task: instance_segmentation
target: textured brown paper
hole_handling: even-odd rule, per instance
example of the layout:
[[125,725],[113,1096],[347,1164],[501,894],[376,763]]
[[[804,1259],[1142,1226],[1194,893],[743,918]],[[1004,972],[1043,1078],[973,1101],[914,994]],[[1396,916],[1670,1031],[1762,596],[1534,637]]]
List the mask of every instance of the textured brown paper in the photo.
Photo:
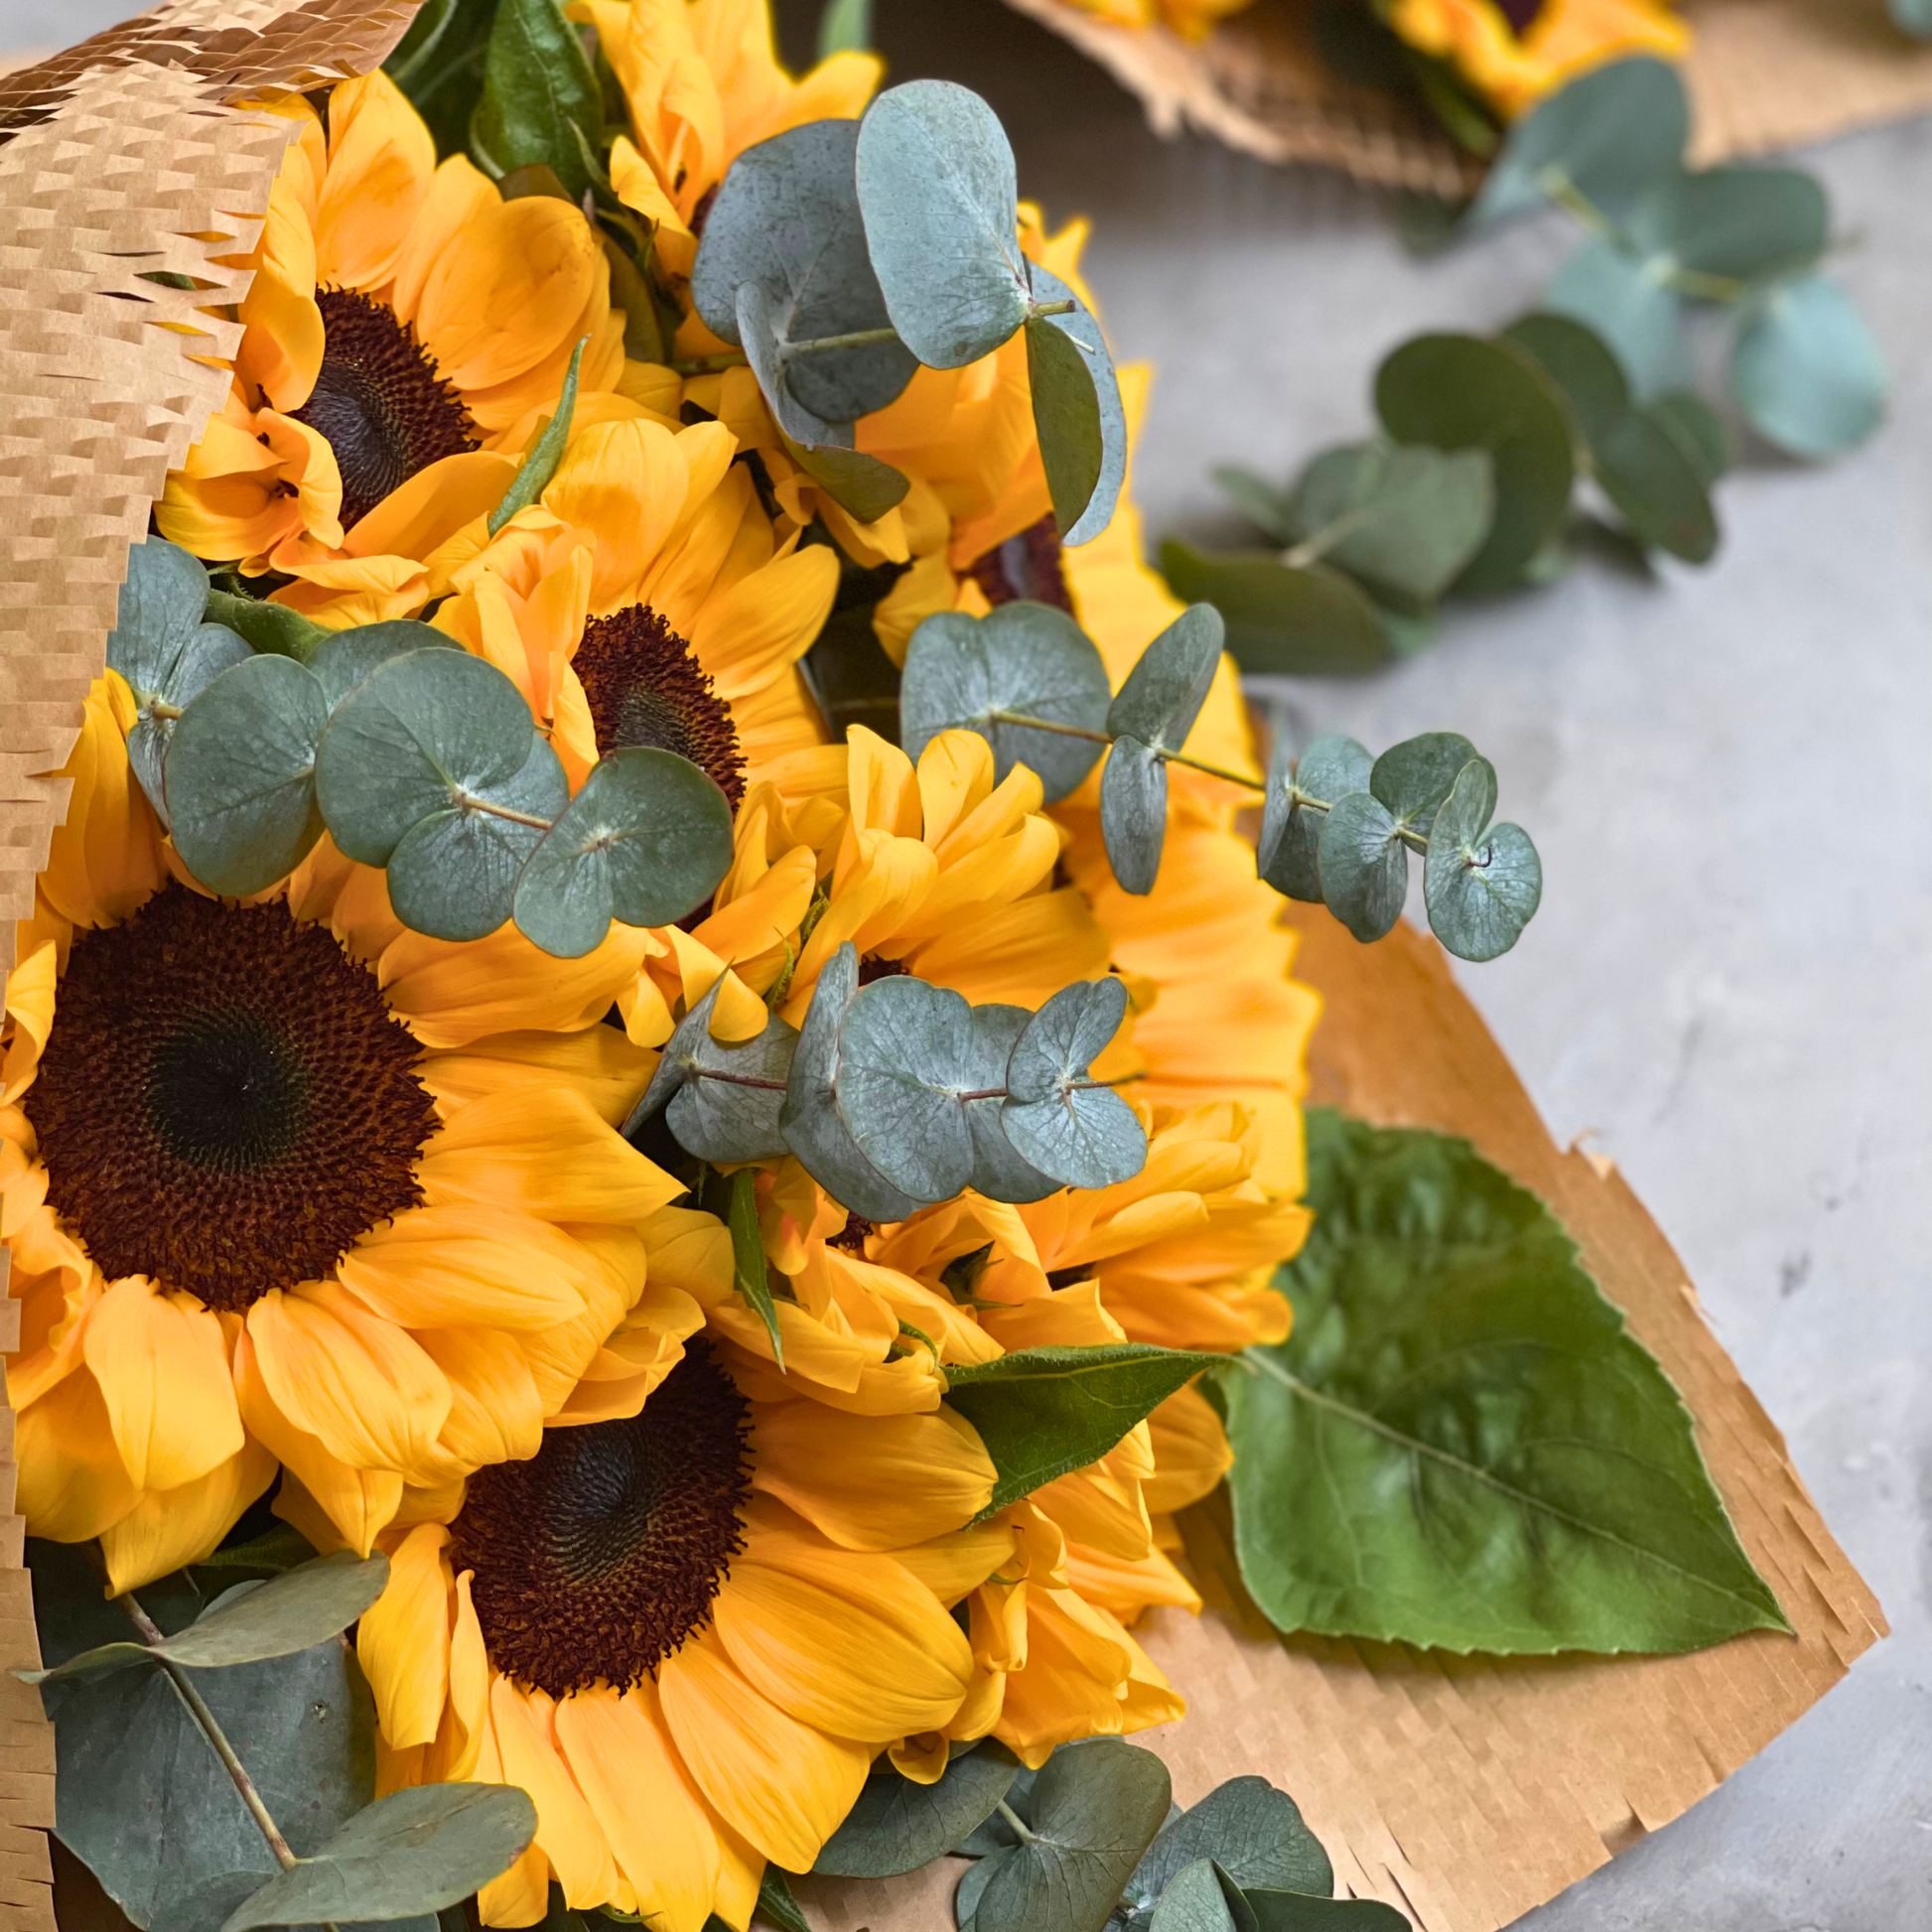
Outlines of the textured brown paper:
[[[1078,47],[1142,99],[1156,131],[1172,136],[1187,126],[1264,160],[1335,166],[1367,183],[1455,198],[1471,191],[1483,171],[1420,109],[1375,89],[1351,85],[1332,74],[1315,51],[1311,28],[1316,0],[1259,0],[1195,44],[1161,29],[1133,30],[1107,25],[1063,0],[1009,0],[1011,4]],[[1886,18],[1885,0],[1683,0],[1696,40],[1686,70],[1694,107],[1693,159],[1701,164],[1783,149],[1932,109],[1932,48],[1903,36]]]
[[[1196,1621],[1157,1612],[1145,1631],[1152,1649],[1189,1692],[1192,1715],[1154,1740],[1172,1762],[1183,1801],[1238,1770],[1263,1770],[1297,1792],[1349,1888],[1407,1903],[1429,1932],[1474,1932],[1502,1924],[1694,1802],[1818,1698],[1881,1627],[1877,1607],[1819,1522],[1772,1430],[1699,1319],[1680,1266],[1621,1182],[1553,1147],[1485,1029],[1455,990],[1434,945],[1409,933],[1361,950],[1318,914],[1307,923],[1306,972],[1329,1002],[1316,1041],[1316,1093],[1374,1118],[1453,1128],[1550,1200],[1698,1413],[1707,1452],[1751,1553],[1779,1590],[1801,1638],[1747,1637],[1702,1657],[1634,1663],[1440,1661],[1391,1647],[1281,1643],[1240,1609],[1211,1514],[1188,1525],[1192,1560],[1221,1608]],[[400,38],[413,0],[313,0],[303,7],[183,0],[0,82],[0,474],[10,478],[0,532],[0,959],[68,802],[55,773],[75,739],[85,689],[102,666],[128,544],[144,533],[150,504],[223,396],[234,331],[201,309],[239,298],[243,279],[209,260],[251,246],[289,125],[230,104],[366,70]],[[53,1743],[35,1694],[3,1672],[40,1662],[13,1499],[12,1413],[0,1404],[0,1932],[47,1932],[53,1923],[46,1828],[53,1822]],[[952,1875],[942,1869],[890,1887],[818,1887],[828,1932],[940,1932]],[[193,274],[206,288],[176,292],[140,278],[157,269]],[[12,1346],[17,1307],[0,1298],[0,1347]]]
[[[1383,1124],[1436,1127],[1468,1137],[1488,1159],[1543,1196],[1580,1244],[1591,1273],[1672,1377],[1697,1418],[1699,1441],[1749,1554],[1776,1590],[1798,1637],[1756,1632],[1696,1655],[1671,1658],[1467,1659],[1392,1645],[1275,1636],[1243,1596],[1229,1552],[1225,1501],[1204,1505],[1184,1520],[1188,1557],[1211,1606],[1198,1620],[1167,1608],[1150,1612],[1139,1634],[1188,1698],[1186,1719],[1140,1738],[1168,1760],[1183,1805],[1232,1775],[1259,1772],[1292,1792],[1332,1857],[1341,1889],[1401,1906],[1424,1932],[1495,1932],[1700,1800],[1820,1698],[1885,1629],[1878,1603],[1832,1539],[1789,1461],[1782,1441],[1704,1322],[1681,1262],[1611,1166],[1556,1147],[1486,1027],[1456,987],[1439,945],[1404,924],[1377,946],[1359,947],[1322,909],[1293,906],[1305,938],[1297,972],[1325,999],[1311,1046],[1311,1098]],[[826,1932],[946,1932],[960,1862],[885,1883],[808,1881],[803,1895]]]

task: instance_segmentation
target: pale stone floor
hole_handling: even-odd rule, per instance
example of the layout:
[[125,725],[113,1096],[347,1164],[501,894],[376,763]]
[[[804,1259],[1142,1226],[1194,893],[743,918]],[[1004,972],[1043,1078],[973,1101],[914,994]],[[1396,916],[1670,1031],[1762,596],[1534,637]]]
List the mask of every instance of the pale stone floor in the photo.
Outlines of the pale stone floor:
[[[1835,269],[1865,308],[1897,375],[1892,417],[1871,445],[1836,467],[1805,471],[1758,450],[1720,489],[1727,540],[1714,568],[1642,575],[1608,557],[1589,559],[1554,589],[1455,615],[1434,652],[1373,683],[1298,683],[1289,694],[1311,728],[1345,729],[1376,748],[1422,729],[1461,729],[1496,762],[1504,810],[1534,831],[1548,877],[1543,911],[1514,955],[1462,976],[1561,1140],[1587,1134],[1622,1168],[1685,1258],[1715,1326],[1776,1422],[1833,1529],[1881,1596],[1895,1631],[1820,1706],[1695,1810],[1521,1923],[1543,1932],[1917,1932],[1932,1920],[1932,1696],[1928,1695],[1932,1149],[1932,122],[1836,141],[1807,158],[1827,179],[1847,248]],[[1429,326],[1495,327],[1526,308],[1568,244],[1560,225],[1529,226],[1435,262],[1406,256],[1376,199],[1322,173],[1266,169],[1196,140],[1161,144],[1107,78],[990,0],[877,0],[896,78],[935,73],[976,85],[1003,113],[1020,154],[1022,186],[1052,217],[1094,216],[1089,269],[1119,350],[1162,369],[1136,471],[1150,531],[1234,540],[1204,471],[1224,459],[1282,475],[1316,446],[1364,433],[1369,375],[1386,346]],[[56,46],[130,11],[111,0],[0,0],[0,46]],[[817,0],[780,5],[788,30],[808,35]]]

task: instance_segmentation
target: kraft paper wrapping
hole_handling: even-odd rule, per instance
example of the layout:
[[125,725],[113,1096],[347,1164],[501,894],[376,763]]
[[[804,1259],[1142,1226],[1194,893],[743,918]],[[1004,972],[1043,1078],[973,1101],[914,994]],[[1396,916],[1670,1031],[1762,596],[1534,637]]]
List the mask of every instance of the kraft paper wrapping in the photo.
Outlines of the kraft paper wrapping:
[[[1883,1628],[1877,1606],[1820,1522],[1773,1430],[1700,1320],[1680,1264],[1615,1174],[1557,1150],[1434,945],[1408,931],[1366,950],[1296,907],[1306,932],[1304,971],[1328,1000],[1314,1049],[1314,1093],[1375,1119],[1457,1130],[1548,1199],[1583,1244],[1598,1278],[1683,1388],[1746,1545],[1779,1591],[1800,1637],[1747,1637],[1698,1657],[1634,1662],[1455,1660],[1383,1646],[1279,1641],[1243,1602],[1227,1562],[1224,1523],[1202,1510],[1187,1525],[1189,1555],[1215,1607],[1198,1621],[1157,1611],[1143,1633],[1193,1703],[1188,1720],[1148,1739],[1169,1758],[1183,1802],[1237,1771],[1262,1771],[1296,1791],[1349,1889],[1404,1905],[1428,1932],[1489,1932],[1700,1798],[1818,1698]],[[145,533],[150,505],[224,395],[235,329],[206,312],[242,296],[245,278],[211,260],[252,246],[290,124],[237,105],[369,69],[401,36],[414,0],[310,0],[304,7],[181,0],[0,82],[0,473],[10,479],[0,561],[0,969],[68,799],[56,773],[76,737],[85,688],[101,670],[129,543]],[[36,1695],[3,1671],[40,1662],[17,1514],[0,1514],[0,1932],[47,1932],[54,1924],[47,1829],[54,1821],[54,1743]],[[950,1868],[885,1886],[810,1886],[828,1932],[935,1932],[949,1924]],[[13,1414],[0,1405],[0,1512],[14,1502]],[[0,1295],[0,1349],[15,1344],[18,1307]],[[142,278],[158,270],[192,275],[200,286],[181,292]]]
[[[1468,194],[1481,179],[1482,164],[1457,147],[1424,111],[1375,88],[1353,85],[1336,76],[1316,52],[1311,24],[1321,0],[1261,0],[1219,25],[1204,41],[1190,44],[1163,28],[1133,30],[1109,25],[1064,0],[1009,0],[1009,4],[1071,42],[1142,99],[1155,130],[1170,137],[1188,127],[1269,162],[1311,162],[1337,168],[1367,183],[1455,199]],[[1696,38],[1686,70],[1694,107],[1693,161],[1700,163],[1769,153],[1932,109],[1932,47],[1903,36],[1886,18],[1885,0],[1682,0]]]

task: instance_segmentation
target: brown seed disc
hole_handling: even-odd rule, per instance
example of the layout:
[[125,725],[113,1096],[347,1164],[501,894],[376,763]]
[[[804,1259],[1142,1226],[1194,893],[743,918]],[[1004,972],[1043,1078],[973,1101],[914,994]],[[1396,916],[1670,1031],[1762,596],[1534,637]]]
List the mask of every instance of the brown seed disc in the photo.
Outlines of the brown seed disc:
[[549,1430],[533,1459],[489,1466],[470,1478],[464,1506],[452,1528],[451,1559],[456,1572],[473,1571],[472,1598],[494,1667],[554,1697],[601,1682],[621,1688],[640,1682],[710,1618],[711,1606],[744,1540],[738,1513],[749,1495],[748,1404],[699,1339],[632,1419]]
[[745,759],[731,714],[686,641],[649,606],[635,605],[588,622],[573,662],[589,703],[601,755],[622,747],[655,747],[681,756],[708,772],[736,810],[745,793]]
[[1072,605],[1062,569],[1062,548],[1054,519],[1051,513],[983,554],[970,565],[970,573],[993,606],[1024,600],[1046,604],[1072,614]]
[[241,908],[172,884],[123,925],[77,934],[58,991],[55,1023],[37,1079],[23,1100],[50,1176],[49,1199],[110,1280],[135,1274],[192,1293],[212,1309],[242,1311],[269,1290],[323,1277],[363,1233],[421,1198],[415,1161],[437,1122],[433,1102],[414,1075],[421,1048],[386,1007],[376,980],[323,926],[298,924],[281,902]]
[[346,530],[402,483],[435,461],[482,447],[478,427],[454,386],[444,379],[412,329],[384,305],[353,291],[329,289],[316,294],[326,329],[323,360],[310,399],[291,414],[324,436],[334,450],[343,482],[342,523]]

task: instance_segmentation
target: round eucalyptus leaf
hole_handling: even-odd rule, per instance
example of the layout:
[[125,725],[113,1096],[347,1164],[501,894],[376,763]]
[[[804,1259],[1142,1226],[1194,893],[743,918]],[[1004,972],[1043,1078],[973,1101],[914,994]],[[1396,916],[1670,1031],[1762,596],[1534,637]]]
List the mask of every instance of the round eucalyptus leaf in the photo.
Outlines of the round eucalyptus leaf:
[[1112,975],[1093,980],[1075,982],[1056,993],[1032,1017],[1010,1053],[1006,1081],[1013,1099],[1024,1103],[1049,1098],[1087,1075],[1091,1063],[1113,1039],[1127,1012],[1128,996],[1124,983]]
[[330,716],[316,759],[316,793],[332,836],[347,858],[383,867],[405,833],[430,814],[453,807],[465,793],[487,793],[517,775],[529,758],[534,729],[527,704],[510,679],[485,661],[458,648],[439,647],[412,651],[377,666],[361,679]]
[[731,806],[713,779],[688,760],[660,749],[630,747],[606,754],[531,855],[516,884],[512,912],[518,928],[542,949],[562,957],[579,957],[601,943],[613,918],[632,926],[666,925],[686,915],[713,894],[729,867],[733,851]]
[[1689,392],[1671,392],[1656,399],[1645,412],[1678,444],[1707,489],[1725,473],[1730,458],[1725,426],[1714,410],[1700,396]]
[[1098,733],[1104,729],[1112,693],[1104,661],[1094,643],[1068,615],[1050,606],[1016,600],[977,620],[966,613],[939,613],[922,621],[909,639],[900,686],[900,743],[914,761],[937,734],[950,729],[974,730],[993,747],[998,781],[1023,762],[1040,777],[1045,803],[1064,797],[1084,780],[1105,747],[1093,741],[1000,722],[996,713],[1016,713]]
[[1259,1932],[1254,1916],[1239,1891],[1211,1859],[1199,1859],[1182,1867],[1170,1882],[1149,1919],[1149,1932]]
[[1604,436],[1594,453],[1596,481],[1639,541],[1691,563],[1707,563],[1718,548],[1719,528],[1711,497],[1699,471],[1698,458],[1670,428],[1650,412],[1632,410]]
[[1627,253],[1613,241],[1599,238],[1585,244],[1569,258],[1544,291],[1543,308],[1587,324],[1612,347],[1635,393],[1645,397],[1690,381],[1692,370],[1683,325],[1684,298],[1659,272],[1660,265]]
[[1124,1932],[1145,1932],[1155,1907],[1180,1871],[1197,1860],[1212,1860],[1243,1891],[1266,1887],[1305,1892],[1326,1902],[1334,1889],[1331,1863],[1292,1798],[1257,1775],[1245,1775],[1222,1782],[1191,1808],[1170,1819],[1133,1873],[1123,1893]]
[[497,1783],[447,1783],[403,1789],[379,1799],[354,1816],[318,1851],[276,1875],[228,1915],[220,1932],[249,1932],[253,1927],[408,1918],[457,1904],[513,1864],[535,1838],[536,1809],[521,1788]]
[[919,362],[939,369],[963,366],[993,351],[1025,324],[1029,303],[1027,267],[1018,242],[1017,179],[1012,151],[997,116],[978,95],[949,81],[915,80],[888,89],[872,103],[860,125],[855,175],[869,250],[893,325]]
[[185,646],[202,623],[208,598],[207,569],[189,552],[155,536],[129,546],[126,575],[120,590],[115,626],[107,638],[107,664],[127,681],[138,702],[143,691],[164,694],[164,687]]
[[759,1035],[745,1041],[724,1042],[711,1035],[711,1020],[726,979],[722,971],[702,999],[693,1005],[664,1047],[655,1073],[632,1118],[643,1119],[668,1101],[667,1124],[680,1146],[699,1159],[718,1165],[781,1158],[786,1149],[778,1126],[798,1035],[784,1020],[771,1015]]
[[845,942],[821,970],[794,1051],[778,1125],[783,1142],[812,1175],[843,1206],[882,1226],[903,1220],[926,1202],[894,1187],[860,1151],[840,1116],[834,1095],[841,1067],[840,1031],[858,987],[858,954],[850,942]]
[[1529,353],[1566,396],[1586,444],[1593,447],[1618,424],[1631,406],[1630,386],[1615,352],[1592,328],[1572,315],[1541,311],[1525,316],[1503,332],[1503,337]]
[[1159,751],[1180,751],[1205,702],[1220,664],[1225,632],[1224,621],[1210,603],[1192,603],[1143,651],[1108,710],[1106,728],[1112,737],[1130,736]]
[[202,623],[189,633],[171,662],[161,666],[155,684],[141,688],[130,685],[136,704],[136,719],[126,741],[130,765],[165,827],[170,823],[165,794],[165,762],[176,719],[155,714],[157,703],[184,711],[221,672],[255,655],[246,641],[221,624]]
[[1431,831],[1425,869],[1425,898],[1431,926],[1446,947],[1459,957],[1476,961],[1491,959],[1510,949],[1537,908],[1541,888],[1540,861],[1527,835],[1514,825],[1490,826],[1497,797],[1495,772],[1486,759],[1474,758],[1462,768]]
[[[544,738],[533,735],[527,759],[516,776],[462,806],[431,813],[406,832],[388,858],[387,883],[392,909],[407,928],[453,942],[481,938],[498,929],[511,916],[514,889],[523,867],[569,800],[568,781],[556,753]],[[491,806],[543,820],[538,826],[502,817]]]
[[937,1781],[923,1785],[888,1769],[870,1776],[847,1818],[824,1847],[813,1866],[813,1872],[845,1877],[889,1877],[912,1870],[942,1856],[994,1812],[1014,1782],[1019,1768],[1003,1750],[990,1747],[954,1752]]
[[[988,1198],[1019,1204],[1035,1202],[1057,1190],[1061,1183],[1035,1170],[1016,1153],[1003,1125],[1004,1098],[989,1096],[964,1103],[973,1151],[972,1188]],[[1025,1008],[990,1003],[972,1008],[972,1090],[1005,1089],[1012,1052],[1034,1018]]]
[[263,891],[290,872],[315,844],[323,829],[315,786],[318,747],[329,715],[321,686],[308,670],[288,657],[251,656],[217,675],[176,722],[165,764],[166,799],[175,845],[189,871],[208,890],[237,897]]
[[1131,735],[1115,737],[1102,775],[1100,794],[1101,827],[1108,860],[1117,882],[1129,893],[1143,897],[1152,891],[1159,873],[1166,831],[1168,788],[1166,764],[1152,750]]
[[1384,937],[1399,919],[1407,894],[1408,861],[1393,813],[1372,793],[1362,792],[1344,797],[1329,811],[1318,840],[1318,872],[1323,897],[1328,907],[1358,940],[1367,943]]
[[1065,987],[1035,1015],[1014,1048],[1008,1071],[1011,1098],[1002,1109],[1002,1126],[1017,1155],[1040,1173],[1070,1187],[1095,1188],[1120,1183],[1142,1171],[1147,1159],[1146,1133],[1134,1111],[1112,1088],[1088,1083],[1090,1062],[1114,1036],[1126,1008],[1126,987],[1112,977]]
[[1368,789],[1373,761],[1365,747],[1341,734],[1322,734],[1311,741],[1298,759],[1292,757],[1287,733],[1280,732],[1270,772],[1257,854],[1258,875],[1283,895],[1307,902],[1321,902],[1322,895],[1318,866],[1318,843],[1328,809],[1343,798]]
[[1494,510],[1487,538],[1456,581],[1458,588],[1477,593],[1509,585],[1567,519],[1575,473],[1572,426],[1560,392],[1532,358],[1513,344],[1446,333],[1417,337],[1399,345],[1383,362],[1375,379],[1375,404],[1387,433],[1399,443],[1427,444],[1443,450],[1485,449],[1492,463]]
[[1267,536],[1285,546],[1295,541],[1298,533],[1291,520],[1291,495],[1257,475],[1238,466],[1216,466],[1209,471],[1210,479],[1242,514]]
[[1624,229],[1631,244],[1655,262],[1655,274],[1679,271],[1744,281],[1810,264],[1824,252],[1829,238],[1829,207],[1824,188],[1816,176],[1791,168],[1731,165],[1668,177],[1631,210]]
[[1891,377],[1861,314],[1837,285],[1814,273],[1774,289],[1749,313],[1734,343],[1730,368],[1731,389],[1750,426],[1773,445],[1795,456],[1817,460],[1841,454],[1868,438],[1881,419]]
[[1427,836],[1437,809],[1449,795],[1460,771],[1478,754],[1466,739],[1455,733],[1428,733],[1403,742],[1383,753],[1372,765],[1368,789],[1386,806],[1403,827]]
[[1683,82],[1673,66],[1647,56],[1599,65],[1541,102],[1513,124],[1470,211],[1471,223],[1489,222],[1541,207],[1566,186],[1575,188],[1598,208],[1614,215],[1628,210],[1662,179],[1680,167],[1689,132],[1689,108]]
[[420,648],[449,648],[450,638],[418,620],[390,620],[328,634],[307,663],[321,682],[332,712],[377,665]]
[[1034,415],[1055,518],[1064,546],[1077,547],[1097,537],[1111,522],[1125,479],[1128,447],[1127,425],[1116,370],[1099,324],[1069,284],[1036,262],[1027,263],[1035,303],[1044,307],[1068,301],[1077,305],[1068,313],[1050,316],[1030,315],[1025,327]]
[[[745,150],[735,159],[707,213],[691,283],[692,301],[709,328],[726,343],[740,343],[736,290],[748,281],[761,284],[771,302],[780,343],[784,345],[889,327],[887,307],[869,257],[855,179],[858,121],[827,118],[792,128]],[[785,382],[804,409],[827,422],[842,422],[885,407],[900,394],[918,366],[914,355],[899,343],[891,342],[785,358]]]
[[857,992],[841,1028],[837,1104],[845,1127],[863,1155],[895,1187],[929,1201],[949,1199],[970,1183],[974,1164],[972,1138],[962,1103],[974,1061],[971,1009],[960,995],[907,976],[883,979]]
[[319,1558],[265,1581],[238,1585],[221,1595],[188,1628],[166,1639],[154,1649],[178,1664],[197,1669],[227,1667],[291,1655],[333,1637],[355,1621],[380,1595],[389,1575],[389,1559],[379,1551],[364,1559],[346,1550]]
[[1227,646],[1244,671],[1254,674],[1356,676],[1381,668],[1391,655],[1374,604],[1353,582],[1322,565],[1290,568],[1272,551],[1205,553],[1178,539],[1168,539],[1161,548],[1161,571],[1173,594],[1186,603],[1209,602],[1222,614]]

